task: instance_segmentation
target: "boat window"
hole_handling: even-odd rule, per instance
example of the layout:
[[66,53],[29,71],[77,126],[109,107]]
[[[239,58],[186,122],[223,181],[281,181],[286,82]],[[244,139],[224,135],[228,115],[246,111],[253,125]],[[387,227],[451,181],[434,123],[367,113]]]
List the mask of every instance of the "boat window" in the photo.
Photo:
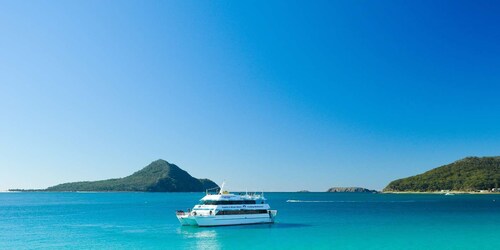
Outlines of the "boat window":
[[226,205],[245,204],[256,204],[256,201],[254,200],[233,200],[235,201],[227,200],[222,200],[218,201],[212,200],[205,200],[200,202],[201,205]]
[[266,214],[267,212],[267,210],[220,210],[222,211],[218,211],[216,215],[231,215],[248,214]]

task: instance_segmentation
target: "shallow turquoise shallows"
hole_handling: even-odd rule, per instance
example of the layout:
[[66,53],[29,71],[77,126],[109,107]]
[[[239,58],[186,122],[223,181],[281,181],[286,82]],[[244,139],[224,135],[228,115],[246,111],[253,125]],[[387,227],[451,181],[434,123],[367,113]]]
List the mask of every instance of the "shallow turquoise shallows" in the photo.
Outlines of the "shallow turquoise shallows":
[[0,249],[233,249],[500,249],[500,195],[427,195],[304,193],[266,193],[272,208],[278,210],[277,223],[267,225],[235,226],[208,228],[180,227],[174,211],[191,207],[205,194],[201,193],[0,193]]

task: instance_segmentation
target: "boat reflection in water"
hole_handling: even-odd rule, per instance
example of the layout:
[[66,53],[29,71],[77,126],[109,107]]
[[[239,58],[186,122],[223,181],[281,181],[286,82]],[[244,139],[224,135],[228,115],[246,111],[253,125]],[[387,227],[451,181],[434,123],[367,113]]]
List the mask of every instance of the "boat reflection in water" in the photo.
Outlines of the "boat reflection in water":
[[187,227],[182,227],[177,230],[177,234],[183,235],[181,236],[188,241],[183,241],[187,244],[194,244],[191,246],[186,246],[186,248],[193,249],[208,249],[206,250],[215,249],[221,249],[221,247],[216,230],[212,229],[208,229],[200,230],[199,228]]

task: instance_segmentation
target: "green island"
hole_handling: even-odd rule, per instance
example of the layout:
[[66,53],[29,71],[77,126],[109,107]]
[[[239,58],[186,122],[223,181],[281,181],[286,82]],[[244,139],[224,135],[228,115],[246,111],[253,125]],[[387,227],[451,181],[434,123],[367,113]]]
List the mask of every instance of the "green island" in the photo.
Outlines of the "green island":
[[468,157],[449,164],[435,168],[422,174],[396,180],[391,182],[384,188],[383,192],[455,192],[478,193],[486,193],[499,192],[500,180],[500,157]]
[[159,159],[140,170],[127,177],[96,181],[88,181],[74,182],[61,184],[40,190],[24,190],[14,189],[10,191],[52,191],[56,192],[81,191],[96,191],[103,192],[126,191],[149,192],[202,192],[210,188],[218,187],[219,186],[209,179],[197,179],[191,176],[191,175],[174,164],[169,163],[165,160]]

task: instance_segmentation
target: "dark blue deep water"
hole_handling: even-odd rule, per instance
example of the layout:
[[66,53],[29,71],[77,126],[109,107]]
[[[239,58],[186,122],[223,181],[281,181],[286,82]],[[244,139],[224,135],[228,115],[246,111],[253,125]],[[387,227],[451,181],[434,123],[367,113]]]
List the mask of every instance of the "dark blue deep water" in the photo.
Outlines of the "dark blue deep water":
[[270,225],[236,226],[211,228],[180,227],[175,215],[176,210],[192,207],[204,194],[200,193],[0,193],[0,249],[197,249],[500,249],[500,195],[461,195],[449,196],[430,194],[352,194],[318,193],[267,193],[266,197],[273,208],[278,210],[278,223]]

